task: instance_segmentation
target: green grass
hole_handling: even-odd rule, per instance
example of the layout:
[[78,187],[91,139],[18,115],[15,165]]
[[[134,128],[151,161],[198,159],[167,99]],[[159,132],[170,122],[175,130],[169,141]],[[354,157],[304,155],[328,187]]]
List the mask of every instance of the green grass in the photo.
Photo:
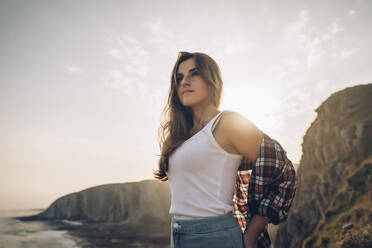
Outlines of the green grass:
[[[358,164],[348,166],[339,189],[324,214],[324,216],[318,224],[318,226],[304,243],[304,247],[308,248],[315,247],[326,247],[333,248],[337,242],[342,242],[341,248],[358,247],[372,247],[372,227],[369,226],[365,227],[365,222],[369,220],[370,216],[372,215],[372,211],[368,210],[372,208],[372,164],[366,160]],[[343,225],[348,223],[353,223],[354,227],[345,234],[341,235]],[[350,238],[348,237],[350,231]]]

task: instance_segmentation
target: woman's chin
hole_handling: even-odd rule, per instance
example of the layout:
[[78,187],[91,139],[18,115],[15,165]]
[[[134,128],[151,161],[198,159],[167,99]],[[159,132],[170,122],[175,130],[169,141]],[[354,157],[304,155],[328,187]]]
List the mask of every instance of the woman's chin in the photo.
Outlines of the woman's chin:
[[183,99],[182,103],[184,106],[188,106],[193,104],[193,101],[191,101],[188,99]]
[[185,100],[181,103],[186,107],[192,107],[197,105],[202,104],[202,101],[197,101],[190,99],[183,99]]
[[182,104],[186,107],[192,107],[193,105],[189,103],[184,103]]

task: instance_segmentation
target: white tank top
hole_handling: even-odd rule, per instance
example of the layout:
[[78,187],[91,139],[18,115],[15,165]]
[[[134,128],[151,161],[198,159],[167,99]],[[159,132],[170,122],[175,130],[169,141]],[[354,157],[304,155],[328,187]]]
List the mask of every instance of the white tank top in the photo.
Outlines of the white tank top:
[[217,142],[212,133],[212,126],[214,122],[222,113],[221,110],[217,115],[210,120],[201,130],[188,139],[171,154],[169,158],[169,168],[166,173],[170,182],[171,190],[171,205],[169,213],[173,215],[175,219],[188,219],[210,217],[224,214],[233,210],[233,206],[232,197],[237,175],[237,171],[243,156],[239,154],[234,154],[226,152]]

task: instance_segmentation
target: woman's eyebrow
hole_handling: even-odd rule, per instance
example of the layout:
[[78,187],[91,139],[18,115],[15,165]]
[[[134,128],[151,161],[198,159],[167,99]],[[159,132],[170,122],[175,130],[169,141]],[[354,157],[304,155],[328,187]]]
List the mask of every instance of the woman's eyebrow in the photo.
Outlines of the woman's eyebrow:
[[[197,68],[195,67],[191,69],[190,68],[189,72],[192,72],[197,70]],[[177,77],[179,75],[184,75],[181,73],[177,73]]]

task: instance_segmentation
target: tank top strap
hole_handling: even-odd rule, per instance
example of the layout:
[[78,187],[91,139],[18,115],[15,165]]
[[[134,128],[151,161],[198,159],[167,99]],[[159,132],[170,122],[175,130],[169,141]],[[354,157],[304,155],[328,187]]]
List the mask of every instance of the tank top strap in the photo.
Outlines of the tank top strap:
[[215,122],[216,124],[216,119],[220,119],[219,118],[221,115],[223,111],[220,111],[217,115],[213,117],[205,127],[206,131],[208,131],[208,133]]
[[214,146],[224,154],[229,156],[233,158],[240,158],[243,156],[240,154],[230,153],[223,149],[220,145],[216,140],[213,134],[213,131],[214,129],[217,125],[223,112],[229,111],[230,110],[225,110],[223,111],[222,111],[214,117],[210,123],[206,127],[206,128],[205,132],[212,144],[214,144]]
[[222,111],[218,114],[216,118],[213,122],[211,127],[211,131],[213,134],[213,131],[217,125],[222,115],[222,112],[227,111],[225,110],[223,111]]

